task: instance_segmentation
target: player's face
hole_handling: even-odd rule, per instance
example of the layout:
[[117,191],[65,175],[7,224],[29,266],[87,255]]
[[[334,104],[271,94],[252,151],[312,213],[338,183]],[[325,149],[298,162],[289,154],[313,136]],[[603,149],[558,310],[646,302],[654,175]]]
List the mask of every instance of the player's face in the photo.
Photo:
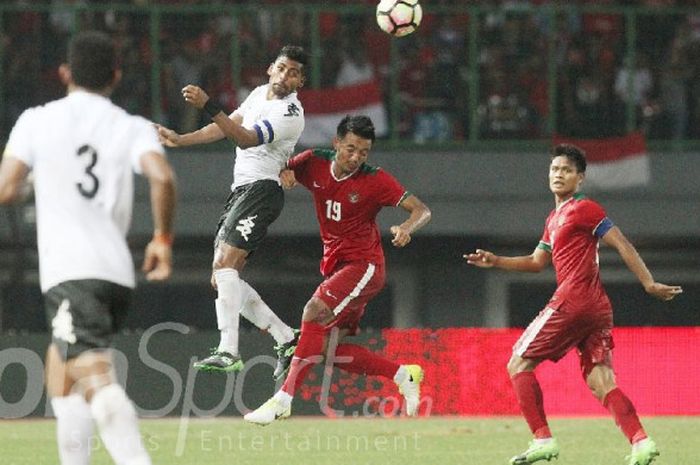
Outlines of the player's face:
[[577,190],[584,177],[583,173],[578,172],[575,163],[565,156],[557,156],[551,160],[549,175],[549,183],[550,189],[557,197],[567,197],[573,195]]
[[303,86],[304,80],[302,69],[302,65],[298,62],[282,55],[268,68],[269,81],[270,87],[273,93],[279,98],[283,98]]
[[336,151],[335,166],[335,175],[341,177],[354,173],[367,159],[372,145],[372,141],[361,137],[349,131],[342,139],[334,138],[334,147]]

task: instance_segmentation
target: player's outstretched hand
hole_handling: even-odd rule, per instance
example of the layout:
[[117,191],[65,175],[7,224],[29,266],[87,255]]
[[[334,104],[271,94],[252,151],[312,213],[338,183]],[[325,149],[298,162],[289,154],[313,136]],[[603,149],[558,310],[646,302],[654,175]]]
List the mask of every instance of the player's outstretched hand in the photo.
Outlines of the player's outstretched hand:
[[411,241],[411,237],[409,233],[399,226],[395,225],[390,227],[390,231],[394,236],[392,240],[392,244],[396,247],[401,248],[407,245]]
[[280,173],[280,183],[284,189],[291,189],[297,185],[297,182],[295,176],[294,171],[289,169],[283,169]]
[[163,145],[167,147],[179,147],[179,141],[181,136],[173,130],[170,129],[156,123],[155,122],[155,126],[158,132],[159,142]]
[[467,263],[481,268],[489,268],[494,266],[496,255],[489,251],[484,250],[480,249],[476,249],[475,253],[464,254],[463,258],[467,260]]
[[146,248],[142,270],[146,275],[147,281],[163,281],[168,279],[172,272],[172,252],[171,245],[163,241],[151,240]]
[[208,94],[204,90],[197,86],[193,85],[187,85],[181,91],[184,99],[188,103],[201,110],[209,99]]
[[683,292],[681,286],[673,286],[660,283],[654,282],[645,289],[647,293],[661,300],[667,301],[671,300],[675,297]]

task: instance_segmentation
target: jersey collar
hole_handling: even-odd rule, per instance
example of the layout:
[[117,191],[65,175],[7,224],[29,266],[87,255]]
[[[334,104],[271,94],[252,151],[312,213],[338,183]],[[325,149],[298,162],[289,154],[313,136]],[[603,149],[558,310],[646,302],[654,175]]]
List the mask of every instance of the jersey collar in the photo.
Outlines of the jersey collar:
[[330,168],[330,173],[333,179],[338,182],[341,182],[353,176],[353,175],[359,171],[362,165],[356,169],[356,170],[351,173],[339,178],[334,174],[334,172],[333,168],[336,162],[335,158],[331,161]]
[[575,192],[571,197],[557,206],[556,207],[557,211],[566,204],[567,204],[571,201],[576,200],[582,200],[587,198],[587,197],[584,193],[580,192]]

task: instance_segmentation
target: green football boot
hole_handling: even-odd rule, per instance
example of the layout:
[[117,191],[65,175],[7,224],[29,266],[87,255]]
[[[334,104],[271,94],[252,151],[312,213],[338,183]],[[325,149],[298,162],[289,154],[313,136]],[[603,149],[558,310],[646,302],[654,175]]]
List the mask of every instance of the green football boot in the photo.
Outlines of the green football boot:
[[527,450],[520,454],[510,459],[510,465],[521,465],[532,464],[543,459],[549,461],[553,458],[558,458],[559,452],[559,447],[557,441],[553,437],[552,441],[542,444],[531,441]]
[[649,439],[638,446],[637,450],[633,450],[631,454],[626,457],[626,465],[650,465],[660,454],[653,440]]
[[214,349],[208,357],[193,364],[193,367],[201,371],[214,372],[238,372],[242,370],[245,365],[240,356],[231,354],[227,352]]

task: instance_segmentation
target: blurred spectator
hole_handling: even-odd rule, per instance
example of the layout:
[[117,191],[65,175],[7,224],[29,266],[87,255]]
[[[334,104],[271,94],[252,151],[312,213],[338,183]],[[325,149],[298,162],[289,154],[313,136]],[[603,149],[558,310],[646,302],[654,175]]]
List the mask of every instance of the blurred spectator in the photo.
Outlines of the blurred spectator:
[[144,19],[143,15],[134,17],[130,14],[124,13],[108,12],[106,22],[115,42],[118,55],[121,59],[122,80],[111,96],[113,101],[132,114],[150,115],[150,84],[151,80],[150,65],[144,55],[143,47],[147,44],[143,31],[139,31],[133,26],[134,18],[138,22]]
[[492,69],[484,78],[489,84],[485,91],[481,102],[478,108],[479,127],[481,137],[488,139],[509,139],[528,138],[532,135],[533,125],[532,112],[522,94],[514,84],[513,75],[501,69]]
[[427,44],[419,43],[417,38],[407,38],[398,56],[398,66],[394,68],[394,72],[398,73],[399,98],[401,103],[399,107],[399,133],[403,136],[410,136],[413,132],[416,116],[429,103],[426,91],[427,83],[434,61],[434,51]]
[[[2,132],[23,108],[56,98],[63,92],[56,74],[66,41],[73,32],[87,26],[111,31],[122,53],[123,82],[112,98],[129,111],[165,121],[181,130],[196,126],[203,117],[181,103],[180,87],[190,81],[203,85],[224,108],[230,110],[248,94],[269,64],[270,53],[288,41],[305,45],[314,55],[308,85],[337,86],[379,79],[388,105],[397,80],[401,105],[386,107],[398,113],[400,135],[418,141],[460,139],[471,130],[471,116],[478,116],[478,132],[485,137],[545,137],[550,107],[550,66],[554,66],[556,115],[553,131],[590,137],[617,134],[626,131],[627,100],[635,106],[635,123],[653,138],[700,138],[700,14],[695,9],[699,0],[575,0],[486,1],[482,0],[434,0],[432,8],[425,8],[423,23],[413,35],[398,40],[379,30],[374,15],[375,0],[340,0],[351,8],[341,10],[275,0],[115,0],[0,0],[3,4],[50,5],[37,12],[0,10],[3,32]],[[159,56],[153,56],[149,6],[157,4],[205,7],[201,10],[163,10],[160,16]],[[636,20],[636,67],[631,71],[625,64],[628,19]],[[154,102],[151,97],[154,63],[161,63],[160,102]],[[599,5],[645,7],[621,12],[595,11]],[[479,28],[477,47],[469,47],[469,28],[476,21]],[[319,47],[311,47],[314,18],[318,18]],[[244,5],[234,20],[226,6]],[[468,93],[477,81],[477,104],[471,101]],[[120,10],[120,4],[145,7],[141,10]],[[488,6],[473,17],[472,5]],[[89,9],[95,3],[110,6],[106,9]],[[473,58],[479,63],[475,75],[470,64]],[[582,11],[576,4],[592,8]],[[469,114],[476,106],[479,115]],[[399,63],[389,62],[394,55]]]
[[335,86],[340,87],[363,83],[376,79],[373,67],[369,61],[366,52],[366,48],[360,39],[345,37],[341,42],[341,48],[339,52],[341,59],[340,66],[335,81]]
[[58,34],[69,35],[78,28],[78,14],[70,7],[84,7],[87,3],[83,0],[51,0],[51,10],[49,15],[51,25]]
[[560,74],[558,99],[559,107],[559,119],[556,130],[563,135],[585,138],[610,136],[619,134],[622,130],[622,122],[617,118],[625,114],[613,110],[620,106],[608,81],[591,62],[587,53],[585,40],[581,37],[572,42],[567,53],[566,61]]
[[480,72],[479,80],[481,84],[477,118],[481,137],[492,139],[536,138],[541,129],[538,114],[534,109],[533,102],[537,102],[545,113],[540,97],[543,91],[542,80],[526,74],[540,71],[541,62],[530,59],[540,53],[544,52],[537,21],[530,13],[518,11],[512,4],[510,10],[496,11],[485,16],[483,28],[486,32],[484,39],[485,46],[481,50],[479,58]]
[[633,105],[635,125],[647,132],[654,119],[658,118],[659,112],[658,105],[652,97],[652,91],[654,87],[654,78],[646,54],[639,51],[633,65],[630,57],[625,58],[623,66],[617,72],[614,86],[615,92],[624,105],[616,109],[624,115],[624,120],[628,121],[628,105]]
[[166,87],[168,99],[168,110],[169,120],[179,132],[191,132],[199,128],[200,111],[193,106],[186,103],[181,95],[181,89],[188,84],[201,85],[202,81],[203,62],[196,38],[185,38],[176,48],[175,53],[171,60],[165,64]]
[[618,70],[615,82],[615,91],[620,98],[627,104],[630,100],[639,108],[648,101],[653,84],[653,80],[647,57],[644,53],[638,53],[633,65],[630,57],[626,57],[624,66]]
[[688,52],[690,44],[690,30],[687,23],[682,23],[677,27],[675,36],[667,53],[668,59],[663,63],[660,80],[660,103],[662,115],[660,125],[652,135],[652,136],[677,140],[686,138],[689,114],[689,91],[688,84],[693,74],[689,61]]

